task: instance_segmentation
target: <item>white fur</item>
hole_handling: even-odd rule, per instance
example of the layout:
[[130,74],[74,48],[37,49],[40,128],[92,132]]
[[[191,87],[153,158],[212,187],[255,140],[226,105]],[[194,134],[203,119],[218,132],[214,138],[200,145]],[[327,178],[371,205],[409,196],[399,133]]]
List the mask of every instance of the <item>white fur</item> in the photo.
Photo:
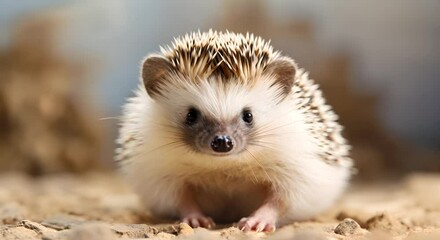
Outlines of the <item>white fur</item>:
[[[253,186],[263,183],[270,183],[277,195],[287,206],[278,220],[280,225],[296,220],[303,220],[311,217],[330,207],[344,189],[350,176],[349,168],[329,164],[321,159],[317,142],[310,133],[302,112],[296,109],[295,100],[292,95],[277,105],[275,100],[280,91],[269,87],[271,79],[261,79],[252,87],[236,84],[229,85],[225,88],[220,82],[213,79],[209,81],[201,81],[199,87],[185,81],[175,81],[182,83],[166,86],[166,98],[160,98],[156,101],[152,100],[141,85],[136,95],[125,107],[125,113],[120,132],[121,138],[131,136],[142,140],[142,143],[127,149],[134,155],[121,167],[127,178],[141,196],[146,207],[155,214],[177,216],[177,204],[183,185],[188,182],[219,191],[223,191],[232,196],[245,196],[259,190]],[[195,106],[204,114],[209,114],[214,117],[226,120],[238,115],[244,107],[250,107],[254,113],[255,128],[267,131],[261,138],[261,146],[247,146],[248,150],[236,156],[224,157],[216,157],[206,154],[192,152],[185,146],[179,143],[168,144],[176,140],[177,123],[185,117],[188,106]],[[249,196],[244,200],[236,199],[244,205],[253,201]],[[216,203],[212,203],[207,211],[215,212]]]

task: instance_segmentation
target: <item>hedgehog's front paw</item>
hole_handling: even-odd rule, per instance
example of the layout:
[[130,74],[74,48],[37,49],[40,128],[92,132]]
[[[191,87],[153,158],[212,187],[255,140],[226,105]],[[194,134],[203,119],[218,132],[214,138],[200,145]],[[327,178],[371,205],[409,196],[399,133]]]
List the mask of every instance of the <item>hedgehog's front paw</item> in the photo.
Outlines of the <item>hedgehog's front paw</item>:
[[247,231],[251,231],[262,232],[262,231],[267,232],[271,232],[275,231],[276,227],[276,225],[275,220],[269,219],[265,219],[258,216],[250,216],[252,217],[242,218],[237,225],[240,230],[247,232]]
[[271,232],[275,231],[278,213],[275,207],[270,204],[265,204],[257,210],[249,217],[241,219],[237,225],[240,230],[245,231],[267,232]]
[[214,221],[209,217],[207,217],[200,213],[190,213],[192,214],[188,214],[182,218],[182,222],[186,223],[192,227],[195,228],[200,227],[209,228],[207,229],[214,227],[215,225]]

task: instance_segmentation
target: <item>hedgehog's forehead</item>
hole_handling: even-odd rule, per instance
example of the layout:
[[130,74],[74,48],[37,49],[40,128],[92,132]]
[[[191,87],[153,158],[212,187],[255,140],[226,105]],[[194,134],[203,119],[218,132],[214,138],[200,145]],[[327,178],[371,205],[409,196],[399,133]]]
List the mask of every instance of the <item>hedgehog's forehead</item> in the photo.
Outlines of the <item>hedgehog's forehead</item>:
[[270,60],[276,58],[280,53],[274,52],[269,42],[264,41],[262,38],[249,34],[245,35],[232,33],[226,33],[210,31],[206,33],[192,33],[176,39],[172,44],[172,47],[161,48],[162,53],[171,63],[177,72],[195,81],[199,79],[205,79],[211,76],[219,76],[224,79],[232,78],[247,81],[254,79],[260,75]]

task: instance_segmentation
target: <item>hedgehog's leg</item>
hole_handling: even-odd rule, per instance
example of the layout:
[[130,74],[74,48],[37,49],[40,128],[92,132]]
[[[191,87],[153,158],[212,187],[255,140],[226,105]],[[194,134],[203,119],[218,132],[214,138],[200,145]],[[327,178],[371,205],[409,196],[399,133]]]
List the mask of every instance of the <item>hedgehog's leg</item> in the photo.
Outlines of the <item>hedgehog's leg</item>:
[[209,217],[205,216],[200,208],[194,200],[193,193],[189,187],[185,187],[184,192],[183,190],[181,200],[179,206],[179,211],[182,221],[188,224],[193,228],[200,227],[211,228],[215,226],[214,221]]
[[247,231],[253,231],[260,232],[262,231],[267,232],[271,232],[275,231],[279,213],[280,206],[280,202],[274,197],[272,192],[265,203],[261,206],[254,212],[248,217],[242,218],[237,225],[240,230]]

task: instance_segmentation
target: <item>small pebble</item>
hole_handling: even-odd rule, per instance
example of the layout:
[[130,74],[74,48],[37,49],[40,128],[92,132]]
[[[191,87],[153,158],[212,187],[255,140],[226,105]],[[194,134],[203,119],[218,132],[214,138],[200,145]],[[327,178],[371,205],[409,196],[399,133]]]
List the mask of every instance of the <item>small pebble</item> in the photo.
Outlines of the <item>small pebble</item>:
[[187,223],[180,223],[179,226],[179,233],[177,234],[182,235],[190,235],[194,234],[194,229],[190,227]]
[[361,229],[360,225],[354,220],[349,218],[347,218],[342,221],[342,222],[338,224],[334,231],[337,234],[343,235],[345,236],[354,234],[359,230]]

